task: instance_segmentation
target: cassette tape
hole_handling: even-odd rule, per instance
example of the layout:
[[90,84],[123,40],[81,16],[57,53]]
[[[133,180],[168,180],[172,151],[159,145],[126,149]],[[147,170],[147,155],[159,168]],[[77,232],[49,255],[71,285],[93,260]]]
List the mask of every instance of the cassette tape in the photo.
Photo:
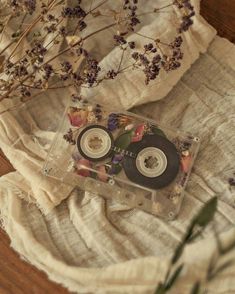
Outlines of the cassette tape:
[[57,178],[73,187],[77,186],[81,189],[98,194],[104,198],[116,200],[133,208],[139,208],[145,211],[169,220],[174,219],[179,212],[185,189],[199,146],[199,138],[191,134],[159,125],[154,121],[129,112],[113,110],[98,104],[80,102],[68,107],[51,147],[43,170],[46,175]]

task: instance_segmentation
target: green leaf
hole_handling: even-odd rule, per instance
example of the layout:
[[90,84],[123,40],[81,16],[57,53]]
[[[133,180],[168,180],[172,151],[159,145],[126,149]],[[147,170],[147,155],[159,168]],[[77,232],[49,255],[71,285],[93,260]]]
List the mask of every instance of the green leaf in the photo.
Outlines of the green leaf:
[[181,243],[177,246],[174,254],[172,258],[171,263],[173,264],[177,262],[181,256],[183,252],[185,245],[190,242],[193,233],[194,227],[195,226],[194,221],[192,221],[189,226],[186,232],[185,233],[184,237],[182,239]]
[[165,290],[167,290],[171,289],[177,279],[182,271],[182,270],[184,266],[183,264],[182,264],[178,266],[170,277],[165,286]]
[[159,128],[155,126],[152,126],[152,131],[153,133],[161,136],[166,137],[165,133]]
[[95,179],[97,178],[97,173],[92,171],[91,170],[90,177],[91,177]]
[[131,130],[122,134],[116,139],[115,143],[115,147],[117,147],[123,149],[123,150],[127,148],[131,142],[133,134],[133,130]]
[[160,282],[154,294],[165,294],[166,292],[166,291],[163,284],[161,283]]
[[209,280],[211,280],[217,276],[219,274],[234,264],[234,259],[226,261],[216,268],[214,270],[209,276]]
[[199,294],[200,292],[200,282],[196,282],[193,287],[190,293],[191,294]]
[[172,258],[171,263],[174,264],[178,261],[181,256],[183,252],[184,246],[185,248],[185,243],[180,243],[176,248],[175,252]]
[[198,237],[201,235],[203,230],[201,229],[197,231],[192,233],[190,237],[187,239],[187,243],[191,243],[193,241]]
[[210,199],[202,208],[197,215],[192,221],[189,226],[182,240],[182,241],[177,247],[171,261],[172,263],[173,264],[177,262],[181,256],[183,252],[185,245],[191,242],[192,241],[201,234],[203,230],[198,231],[193,234],[195,226],[198,225],[201,227],[205,228],[206,226],[213,218],[217,208],[217,197],[213,197],[215,198]]
[[197,224],[202,227],[205,227],[213,218],[217,208],[217,197],[214,197],[208,201],[199,212],[197,216],[194,219],[194,223]]

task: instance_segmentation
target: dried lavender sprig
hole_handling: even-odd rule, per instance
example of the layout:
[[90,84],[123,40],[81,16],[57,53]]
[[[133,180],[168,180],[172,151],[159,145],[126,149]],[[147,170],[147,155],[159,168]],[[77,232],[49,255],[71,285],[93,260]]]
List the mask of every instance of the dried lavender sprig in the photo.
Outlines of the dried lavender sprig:
[[[8,69],[9,73],[9,78],[15,77],[18,82],[9,80],[8,84],[3,88],[5,92],[3,96],[7,97],[12,93],[19,90],[28,96],[29,94],[29,88],[42,89],[46,83],[46,88],[51,88],[47,85],[52,76],[61,76],[62,81],[72,80],[72,85],[75,87],[87,84],[88,87],[98,86],[104,80],[113,79],[119,74],[127,70],[129,66],[121,69],[121,65],[123,61],[124,50],[122,52],[117,70],[111,69],[102,77],[98,77],[101,70],[97,61],[83,48],[84,38],[80,40],[64,49],[48,60],[44,61],[43,53],[36,57],[38,62],[32,66],[28,63],[22,64],[23,58],[14,64]],[[180,61],[184,57],[179,46],[177,47],[173,42],[167,45],[169,53],[165,54],[160,45],[165,43],[159,40],[154,47],[151,43],[144,45],[144,52],[135,52],[131,55],[135,57],[131,66],[142,70],[146,77],[146,83],[154,79],[158,76],[160,70],[163,69],[167,71],[174,70],[180,66]],[[124,38],[128,31],[132,31],[139,22],[138,20],[133,20],[133,18],[138,18],[141,14],[136,14],[138,1],[130,0],[124,2],[124,7],[128,16],[125,18],[121,17],[121,22],[125,23],[127,31],[116,34],[114,37],[121,50],[129,48],[131,50],[135,50],[135,41],[127,42]],[[74,71],[63,73],[63,66],[60,70],[61,74],[50,63],[65,53],[69,52],[74,54],[75,50],[79,60],[82,54],[85,58],[87,64],[86,71],[80,72],[80,74],[75,73]],[[72,11],[72,17],[78,18],[78,24],[81,25],[80,30],[84,29],[84,23],[81,22],[87,14],[80,5],[82,1],[79,1],[77,6],[67,10],[68,15]],[[53,24],[46,27],[49,34],[57,30],[54,23],[55,17],[50,14],[47,15],[47,8],[45,7],[44,16]],[[92,33],[89,37],[109,28],[120,24],[120,17],[119,20],[107,27],[101,29]],[[62,28],[61,33],[57,34],[48,44],[52,44],[59,35],[66,37],[66,31]],[[43,72],[44,83],[36,78],[39,72]],[[185,4],[184,9],[189,10],[193,8],[189,4]],[[153,12],[157,12],[161,8],[155,8]],[[164,6],[167,7],[172,6],[174,3]],[[181,0],[183,1],[189,3],[189,0]],[[31,84],[24,83],[29,80]],[[101,6],[105,1],[96,6]],[[37,17],[33,22],[37,21]],[[25,88],[28,88],[27,92]],[[150,58],[151,53],[152,57]]]

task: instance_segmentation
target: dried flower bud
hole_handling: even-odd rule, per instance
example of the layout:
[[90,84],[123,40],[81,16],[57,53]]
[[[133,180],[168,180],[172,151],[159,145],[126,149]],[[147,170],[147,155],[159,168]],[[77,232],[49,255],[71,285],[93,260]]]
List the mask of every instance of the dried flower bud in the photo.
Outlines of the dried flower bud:
[[131,49],[135,49],[135,42],[133,41],[129,42],[128,43],[128,44],[130,48]]

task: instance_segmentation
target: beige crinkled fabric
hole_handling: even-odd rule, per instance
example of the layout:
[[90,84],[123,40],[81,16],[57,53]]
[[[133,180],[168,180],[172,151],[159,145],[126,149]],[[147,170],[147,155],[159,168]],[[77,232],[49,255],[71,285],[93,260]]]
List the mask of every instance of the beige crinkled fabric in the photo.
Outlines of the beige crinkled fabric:
[[[202,204],[216,194],[219,198],[218,212],[215,221],[218,231],[223,232],[220,237],[225,242],[231,242],[235,237],[234,222],[235,224],[234,202],[235,192],[228,185],[228,178],[234,172],[235,144],[234,128],[235,124],[234,106],[235,102],[235,46],[222,38],[216,37],[206,53],[202,55],[189,71],[163,100],[134,109],[134,111],[146,115],[173,126],[198,133],[202,140],[202,145],[188,186],[180,215],[175,221],[167,223],[149,214],[120,205],[111,201],[106,201],[98,196],[76,190],[59,205],[44,216],[39,210],[30,197],[29,189],[37,189],[36,185],[25,178],[30,173],[15,172],[2,177],[0,181],[1,191],[0,201],[3,224],[12,241],[12,247],[31,263],[46,272],[49,278],[62,284],[78,293],[153,293],[155,286],[164,276],[168,262],[173,250],[179,241],[190,220]],[[183,257],[186,269],[178,281],[172,293],[188,293],[194,280],[203,279],[211,256],[214,252],[216,246],[211,228],[208,228],[202,239],[187,247]],[[235,288],[233,276],[234,266],[224,272],[213,282],[207,285],[208,293],[234,293]],[[46,153],[48,139],[52,135],[50,130],[40,131],[40,129],[46,129],[45,122],[34,126],[41,152]],[[29,159],[34,149],[26,144],[20,146],[28,149],[21,154]],[[34,159],[33,167],[42,164],[39,153]],[[57,105],[64,106],[50,100],[52,105],[47,104],[48,109]],[[9,151],[3,143],[4,151],[11,155],[14,151]],[[234,251],[229,258],[234,257]],[[60,195],[58,191],[54,196]],[[35,113],[30,115],[35,118]],[[49,119],[45,114],[45,120]]]
[[[18,115],[14,113],[6,113],[0,117],[0,146],[15,168],[27,181],[26,190],[31,200],[37,203],[38,207],[45,213],[50,211],[64,199],[65,199],[71,190],[71,188],[55,181],[46,179],[41,174],[41,167],[47,152],[46,147],[41,148],[35,141],[46,140],[48,145],[53,136],[51,132],[54,132],[58,123],[58,119],[64,111],[60,108],[68,102],[69,90],[59,90],[57,91],[48,91],[41,100],[37,99],[33,107],[34,116],[31,120],[26,110],[19,111]],[[192,0],[192,3],[195,7],[196,15],[194,18],[194,25],[188,31],[183,33],[184,45],[183,47],[184,57],[181,68],[168,74],[162,72],[156,81],[152,82],[147,88],[144,82],[144,76],[138,71],[130,72],[121,74],[115,81],[104,82],[101,86],[87,91],[81,91],[85,97],[95,99],[102,103],[106,104],[110,103],[112,107],[127,108],[152,101],[162,99],[167,94],[194,62],[198,58],[200,53],[204,53],[216,33],[214,29],[206,23],[199,13],[199,0]],[[170,14],[167,8],[167,13],[152,14],[144,18],[138,32],[154,37],[161,37],[165,42],[172,41],[176,33],[175,20],[177,9],[175,9]],[[98,36],[91,40],[86,45],[97,58],[101,59],[102,68],[118,66],[120,59],[119,52],[114,48],[111,35],[114,31],[112,29],[105,32],[105,38]],[[166,5],[165,0],[152,0],[147,2],[143,7],[144,11],[151,11],[155,7],[162,7]],[[97,18],[92,18],[87,34],[92,31],[97,29],[97,26],[104,27],[107,23],[107,19],[102,17],[97,25]],[[105,9],[112,8],[119,3],[108,1]],[[140,39],[137,43],[137,48],[143,46],[145,39]],[[6,103],[10,104],[9,100],[4,103],[0,103],[0,113],[4,108]],[[128,59],[131,56],[127,56],[127,60],[123,60],[123,64],[128,64]],[[38,128],[38,124],[44,124],[42,129]],[[90,5],[90,1],[84,1],[83,3]],[[133,37],[137,38],[139,36],[129,36],[130,40]],[[53,53],[60,48],[53,48]],[[4,45],[0,44],[0,49]],[[24,48],[28,44],[23,44]],[[14,147],[10,148],[13,143]]]
[[[166,97],[160,101],[137,107],[133,111],[154,118],[159,122],[196,133],[202,138],[202,145],[188,186],[179,217],[173,222],[167,223],[145,212],[127,207],[114,202],[105,200],[97,195],[75,190],[71,193],[72,188],[57,181],[46,178],[40,174],[41,168],[66,102],[61,96],[67,96],[66,92],[49,92],[48,96],[39,98],[18,112],[4,113],[0,118],[0,147],[18,170],[0,178],[0,205],[2,224],[11,239],[11,245],[23,258],[48,274],[49,278],[78,293],[153,293],[157,283],[163,279],[172,253],[184,233],[191,218],[206,201],[215,195],[219,196],[218,211],[215,221],[217,229],[221,233],[220,238],[227,244],[235,239],[235,192],[228,184],[228,178],[234,173],[235,145],[235,46],[220,37],[215,38],[205,53],[206,49],[214,34],[205,24],[200,31],[207,41],[199,58],[185,75],[179,80],[178,76],[172,77],[172,82],[161,81],[169,85]],[[211,257],[216,247],[213,235],[213,229],[209,227],[202,238],[186,248],[183,258],[185,269],[171,293],[189,293],[193,283],[197,280],[203,280]],[[235,293],[235,286],[233,277],[235,266],[231,266],[206,287],[209,293]],[[154,100],[154,86],[151,87],[149,97],[146,91],[146,100],[128,104],[132,105]],[[122,104],[122,88],[116,87],[114,91]],[[113,90],[105,85],[104,93],[111,95]],[[189,64],[196,60],[194,55]],[[156,99],[161,98],[156,92]],[[230,260],[235,254],[231,252]],[[128,83],[122,86],[127,89]],[[189,48],[194,46],[192,42]]]

